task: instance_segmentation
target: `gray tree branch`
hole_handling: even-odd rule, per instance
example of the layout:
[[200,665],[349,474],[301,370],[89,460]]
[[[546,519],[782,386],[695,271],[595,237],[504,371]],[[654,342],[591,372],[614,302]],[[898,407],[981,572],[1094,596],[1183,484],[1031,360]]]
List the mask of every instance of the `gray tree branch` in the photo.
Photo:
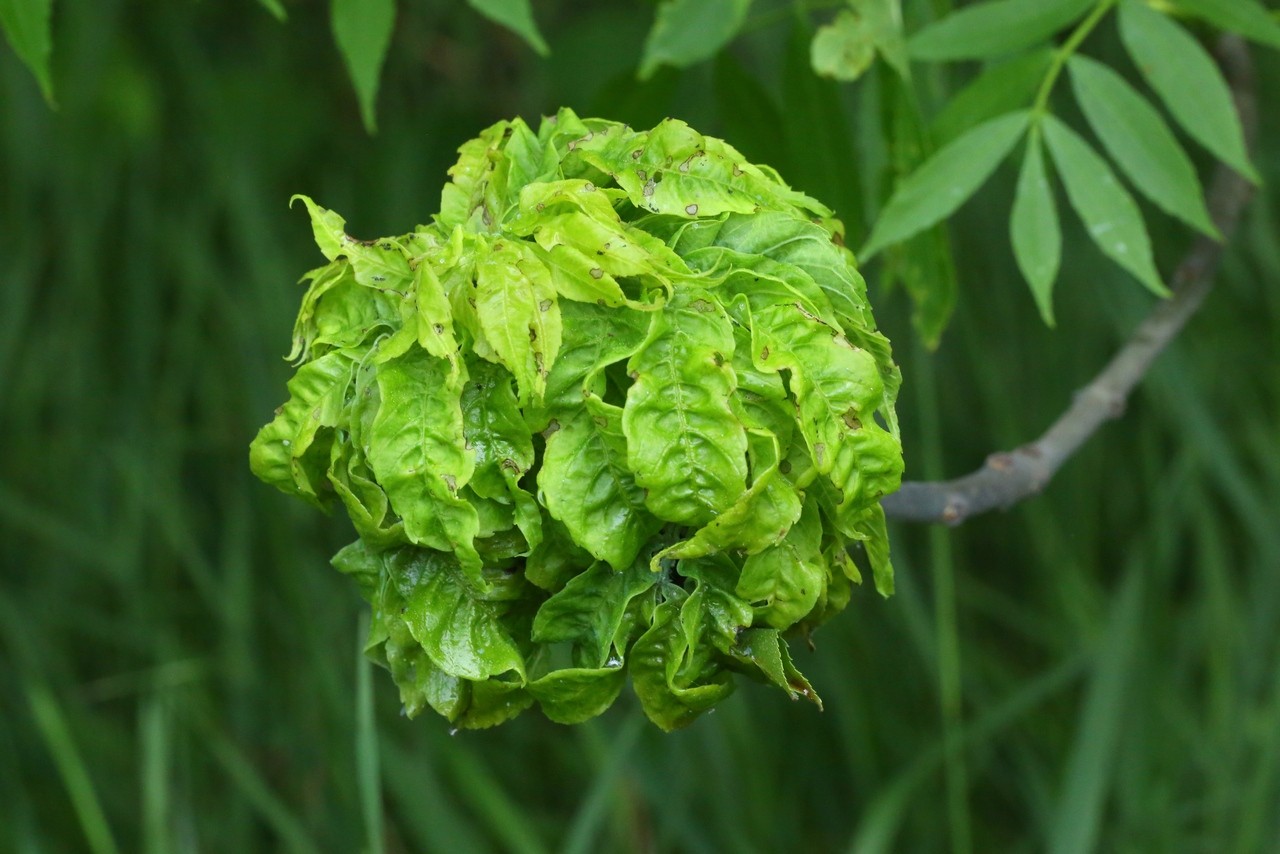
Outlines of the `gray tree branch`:
[[[1198,309],[1212,287],[1226,241],[1234,232],[1243,209],[1253,194],[1253,185],[1221,163],[1216,168],[1208,194],[1209,211],[1222,236],[1222,243],[1200,236],[1176,270],[1172,283],[1173,296],[1159,304],[1141,323],[1104,369],[1076,394],[1070,406],[1039,438],[1014,450],[991,454],[980,469],[957,479],[941,482],[903,482],[901,490],[882,499],[882,504],[888,518],[914,522],[958,524],[972,516],[998,508],[1003,509],[1043,490],[1059,469],[1104,422],[1121,416],[1132,389],[1140,382],[1155,359]],[[1236,36],[1224,36],[1218,43],[1217,56],[1228,78],[1251,150],[1257,123],[1253,68],[1245,43]]]

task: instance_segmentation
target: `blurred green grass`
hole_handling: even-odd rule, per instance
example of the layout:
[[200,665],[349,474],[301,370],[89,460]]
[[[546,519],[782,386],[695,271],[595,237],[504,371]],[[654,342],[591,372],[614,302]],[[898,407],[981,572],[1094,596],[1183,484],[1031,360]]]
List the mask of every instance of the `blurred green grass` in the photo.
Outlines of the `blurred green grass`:
[[[318,262],[306,224],[286,200],[301,191],[342,212],[357,235],[399,232],[433,213],[455,146],[497,118],[561,105],[645,125],[670,112],[771,162],[800,186],[853,207],[879,184],[864,89],[821,87],[787,69],[785,20],[744,37],[733,61],[633,82],[648,7],[562,2],[547,6],[553,57],[546,63],[465,9],[404,8],[384,86],[379,137],[365,137],[319,2],[295,3],[284,27],[251,4],[102,3],[59,6],[55,60],[61,110],[51,114],[9,51],[0,55],[0,431],[0,851],[945,851],[1263,851],[1280,849],[1280,201],[1280,114],[1265,110],[1259,162],[1269,182],[1252,206],[1207,307],[1153,371],[1122,421],[1106,426],[1039,499],[951,532],[894,529],[899,594],[887,602],[864,590],[798,661],[827,702],[823,714],[751,685],[690,729],[663,737],[627,701],[592,724],[567,729],[530,715],[494,731],[451,735],[438,719],[403,720],[389,678],[354,662],[361,603],[326,560],[352,534],[345,519],[323,517],[252,480],[245,461],[248,439],[282,399],[297,277]],[[901,292],[881,295],[877,311],[905,366],[902,412],[910,475],[920,476],[936,420],[938,466],[954,475],[1040,432],[1152,303],[1069,231],[1055,332],[1043,328],[1013,266],[1004,232],[1012,175],[1001,173],[953,225],[961,290],[957,320],[924,370]],[[1158,254],[1167,271],[1189,238],[1153,217]],[[1260,55],[1261,103],[1280,97],[1280,62]],[[951,730],[944,734],[938,685],[953,676]]]

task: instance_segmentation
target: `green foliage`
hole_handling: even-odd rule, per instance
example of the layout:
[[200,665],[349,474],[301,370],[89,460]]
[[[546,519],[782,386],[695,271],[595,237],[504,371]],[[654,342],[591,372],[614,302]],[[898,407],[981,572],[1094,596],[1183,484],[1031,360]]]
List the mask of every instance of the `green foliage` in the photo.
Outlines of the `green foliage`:
[[[647,133],[562,110],[534,133],[522,121],[500,122],[463,146],[433,223],[401,236],[361,242],[345,234],[343,219],[304,197],[318,245],[330,264],[311,273],[296,326],[290,398],[250,447],[252,468],[263,480],[313,503],[343,503],[362,539],[334,561],[356,579],[375,610],[368,648],[394,675],[410,715],[428,705],[460,727],[490,727],[537,701],[552,720],[578,723],[607,709],[629,673],[648,717],[665,730],[685,725],[732,690],[731,669],[794,692],[797,679],[773,635],[758,654],[741,643],[754,626],[807,632],[845,607],[848,583],[860,579],[844,551],[862,542],[881,592],[893,585],[879,498],[897,488],[902,468],[893,405],[899,374],[871,317],[864,286],[827,207],[783,184],[769,167],[753,165],[727,144],[670,119]],[[572,543],[549,536],[559,524]],[[548,575],[547,560],[568,561]]]
[[51,24],[53,1],[49,0],[0,0],[0,26],[3,30],[10,46],[35,77],[47,103],[51,105],[55,103],[53,82],[51,76],[50,61],[52,50]]

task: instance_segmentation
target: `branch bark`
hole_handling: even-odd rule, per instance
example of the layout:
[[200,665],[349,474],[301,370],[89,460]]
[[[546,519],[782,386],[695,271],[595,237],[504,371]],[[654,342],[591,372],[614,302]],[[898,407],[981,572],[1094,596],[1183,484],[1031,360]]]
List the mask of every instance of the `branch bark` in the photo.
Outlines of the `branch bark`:
[[[1172,284],[1173,296],[1157,306],[1141,323],[1104,369],[1076,394],[1070,406],[1039,438],[1014,450],[991,454],[980,469],[957,479],[941,482],[904,482],[900,490],[881,500],[887,517],[912,522],[959,524],[972,516],[998,508],[1002,510],[1043,490],[1059,469],[1102,424],[1123,414],[1131,390],[1140,382],[1155,359],[1195,313],[1211,289],[1224,250],[1254,189],[1250,183],[1221,163],[1216,167],[1208,194],[1209,211],[1222,236],[1222,243],[1200,236],[1176,270]],[[1256,131],[1257,119],[1253,69],[1247,48],[1238,36],[1223,36],[1216,52],[1231,85],[1250,150]]]

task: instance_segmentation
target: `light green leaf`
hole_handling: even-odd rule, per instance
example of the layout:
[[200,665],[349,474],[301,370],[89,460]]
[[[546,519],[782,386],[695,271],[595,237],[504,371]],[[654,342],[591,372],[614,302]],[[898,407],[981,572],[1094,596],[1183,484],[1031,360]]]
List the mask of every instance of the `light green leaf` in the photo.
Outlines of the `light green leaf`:
[[1045,40],[1081,16],[1095,4],[1095,0],[991,0],[967,6],[926,27],[908,40],[908,50],[913,59],[927,61],[948,61],[982,58],[1015,52]]
[[535,52],[544,57],[550,55],[550,49],[538,29],[529,0],[467,0],[469,5],[491,20],[505,27],[520,36]]
[[646,504],[654,514],[667,521],[701,526],[732,505],[746,488],[746,435],[727,402],[737,386],[729,363],[735,347],[729,319],[711,291],[689,286],[680,289],[654,318],[646,344],[627,362],[634,381],[629,390],[621,424],[627,441],[627,459],[637,484],[647,490]]
[[566,668],[552,671],[528,684],[528,691],[538,702],[544,714],[554,722],[567,725],[581,723],[603,713],[617,698],[626,682],[626,671],[620,666],[593,668]]
[[567,302],[561,305],[565,335],[560,351],[547,379],[546,405],[549,410],[578,408],[590,392],[601,398],[605,392],[603,371],[608,365],[627,359],[641,346],[647,334],[651,318],[648,314],[624,309],[610,309],[590,303]]
[[548,512],[568,529],[575,542],[620,571],[630,566],[644,543],[663,524],[645,508],[644,495],[627,465],[627,446],[621,430],[622,411],[594,400],[590,409],[581,407],[553,421],[538,476],[538,485]]
[[871,30],[862,17],[846,9],[840,11],[833,21],[819,28],[812,41],[810,58],[813,69],[816,74],[843,82],[855,81],[869,68],[875,57],[876,50]]
[[644,561],[637,561],[625,570],[617,571],[604,562],[598,562],[589,569],[573,578],[558,592],[541,605],[533,622],[532,637],[536,643],[570,642],[574,644],[580,656],[576,661],[579,666],[594,668],[622,666],[624,650],[615,644],[623,624],[625,612],[633,599],[653,587],[660,576],[650,571]]
[[259,0],[259,3],[274,17],[279,21],[284,22],[287,18],[287,14],[280,0]]
[[1216,26],[1239,34],[1258,43],[1280,49],[1280,23],[1258,0],[1178,0],[1177,5]]
[[334,35],[356,92],[362,118],[366,131],[371,134],[376,132],[376,99],[381,71],[394,28],[396,10],[394,0],[331,0],[331,23]]
[[417,332],[419,345],[432,355],[452,362],[456,360],[459,348],[454,332],[452,308],[442,283],[430,263],[424,260],[419,263],[414,271],[414,291],[417,314]]
[[656,554],[653,560],[698,558],[728,550],[753,554],[779,542],[800,515],[802,508],[801,494],[777,471],[780,460],[777,439],[772,433],[756,433],[753,446],[769,449],[763,459],[752,460],[757,472],[751,486],[736,502],[688,539]]
[[787,692],[794,699],[806,698],[822,709],[822,701],[807,680],[794,666],[786,644],[777,629],[753,628],[742,631],[731,654],[741,662],[755,667],[768,681]]
[[45,100],[49,106],[56,106],[50,67],[52,48],[51,22],[52,16],[52,0],[0,0],[0,24],[3,28],[8,42],[20,60],[25,64],[35,77]]
[[1155,267],[1150,240],[1138,207],[1107,164],[1081,137],[1052,115],[1044,116],[1045,138],[1072,206],[1080,216],[1090,236],[1106,255],[1137,278],[1154,293],[1163,296],[1169,294]]
[[1135,186],[1162,209],[1186,222],[1211,237],[1220,238],[1205,206],[1202,190],[1193,165],[1158,112],[1113,70],[1084,56],[1076,55],[1070,59],[1068,65],[1075,94],[1091,126],[1116,161],[1132,180]]
[[250,466],[256,476],[287,493],[298,495],[312,503],[319,504],[321,492],[327,481],[323,475],[329,464],[331,438],[313,448],[322,429],[336,427],[342,422],[345,393],[351,382],[354,363],[350,355],[340,351],[334,351],[302,366],[288,383],[290,398],[278,411],[274,419],[260,430],[250,446]]
[[541,399],[545,390],[547,374],[553,365],[560,347],[562,331],[561,316],[549,270],[536,256],[529,245],[517,240],[500,240],[479,260],[476,284],[476,307],[480,325],[498,357],[516,378],[522,404]]
[[[712,646],[701,639],[701,600],[688,596],[682,601],[678,598],[669,599],[655,608],[652,624],[633,646],[628,667],[635,692],[647,717],[656,725],[669,732],[689,724],[699,715],[732,693],[734,685],[729,673],[710,664],[706,658]],[[692,640],[688,629],[689,622],[696,623]]]
[[822,527],[816,503],[808,501],[799,519],[781,542],[747,558],[736,588],[736,595],[757,606],[757,617],[776,629],[786,629],[798,622],[813,609],[826,586],[827,566],[821,552]]
[[1120,35],[1135,64],[1181,126],[1204,147],[1254,183],[1260,183],[1260,177],[1249,160],[1239,116],[1234,107],[1230,89],[1216,63],[1199,42],[1173,20],[1135,0],[1124,0],[1119,9]]
[[345,252],[352,240],[345,232],[345,219],[336,213],[318,205],[310,197],[300,194],[296,194],[290,198],[290,207],[296,200],[301,200],[307,208],[311,221],[315,242],[322,253],[329,261],[333,261]]
[[1019,268],[1029,285],[1037,306],[1045,323],[1053,327],[1052,290],[1061,259],[1061,240],[1060,225],[1046,167],[1039,132],[1030,135],[1015,194],[1011,218],[1011,242]]
[[989,66],[971,82],[949,99],[932,123],[931,136],[937,145],[944,145],[978,124],[1008,112],[1029,106],[1043,80],[1054,54],[1053,50],[1046,47]]
[[477,589],[488,587],[480,575],[481,562],[473,544],[480,525],[475,508],[457,493],[470,481],[475,465],[474,456],[466,450],[460,398],[462,378],[447,362],[415,347],[403,355],[380,366],[376,378],[381,401],[369,432],[367,454],[370,466],[387,494],[396,513],[404,520],[405,532],[413,542],[439,551],[455,553]]
[[390,576],[403,602],[404,611],[401,617],[434,665],[449,675],[470,680],[481,680],[512,671],[525,679],[524,661],[506,630],[502,627],[495,604],[476,598],[451,556],[430,550],[406,548],[390,553],[388,563]]
[[886,246],[903,240],[944,219],[972,195],[985,181],[1013,147],[1026,130],[1028,119],[1027,111],[1018,111],[984,122],[942,148],[900,183],[878,218],[870,236],[858,255],[865,261]]
[[665,0],[657,11],[654,24],[647,37],[639,70],[640,79],[647,79],[662,64],[684,67],[709,58],[735,37],[745,20],[752,0]]

